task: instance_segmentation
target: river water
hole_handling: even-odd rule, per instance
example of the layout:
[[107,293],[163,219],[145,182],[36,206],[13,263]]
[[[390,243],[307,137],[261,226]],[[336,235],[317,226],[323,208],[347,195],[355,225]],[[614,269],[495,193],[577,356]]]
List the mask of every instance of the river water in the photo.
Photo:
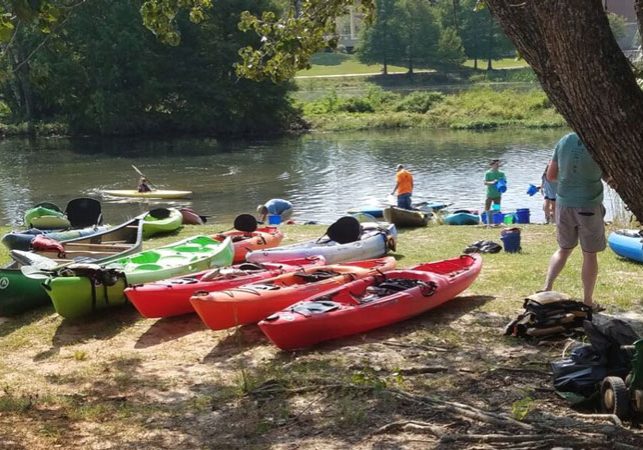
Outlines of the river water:
[[[0,142],[0,224],[21,225],[24,211],[38,202],[51,201],[63,208],[71,198],[86,196],[102,199],[105,222],[117,223],[153,207],[168,205],[188,205],[202,214],[213,215],[214,222],[229,223],[239,213],[254,213],[257,205],[273,197],[290,199],[295,205],[295,219],[330,223],[352,207],[384,205],[395,183],[395,165],[404,163],[415,176],[415,201],[432,200],[453,203],[452,209],[482,209],[485,193],[482,180],[490,159],[501,158],[508,181],[508,189],[503,198],[503,212],[529,207],[533,221],[543,221],[542,198],[539,194],[531,197],[526,194],[529,184],[538,184],[556,141],[564,134],[565,130],[510,130],[477,132],[442,130],[395,130],[339,133],[317,133],[303,136],[266,140],[223,142],[205,138],[160,140],[120,139],[6,139]],[[129,189],[137,187],[138,177],[132,165],[145,173],[152,183],[161,188],[194,191],[192,200],[167,202],[106,199],[99,193],[104,189]],[[610,216],[610,202],[608,193],[606,204]]]

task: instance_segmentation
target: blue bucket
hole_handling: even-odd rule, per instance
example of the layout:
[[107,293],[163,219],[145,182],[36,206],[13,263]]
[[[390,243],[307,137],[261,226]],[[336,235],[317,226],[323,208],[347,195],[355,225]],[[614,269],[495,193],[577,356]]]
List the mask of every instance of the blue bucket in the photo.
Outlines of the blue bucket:
[[538,188],[534,185],[533,184],[529,184],[529,188],[527,189],[527,193],[529,196],[533,196],[534,195],[538,192]]
[[498,192],[502,193],[506,192],[507,188],[507,184],[505,179],[501,178],[502,179],[498,179],[496,184],[496,188],[498,191]]
[[281,216],[277,214],[271,214],[273,215],[268,215],[268,224],[271,225],[277,225],[281,224]]
[[500,212],[495,212],[494,214],[493,212],[492,220],[493,224],[499,224],[503,223],[504,219],[504,214]]
[[530,210],[527,208],[516,209],[516,222],[522,224],[526,224],[530,223]]
[[501,232],[501,240],[502,240],[505,252],[513,253],[521,251],[520,240],[520,228],[509,228]]

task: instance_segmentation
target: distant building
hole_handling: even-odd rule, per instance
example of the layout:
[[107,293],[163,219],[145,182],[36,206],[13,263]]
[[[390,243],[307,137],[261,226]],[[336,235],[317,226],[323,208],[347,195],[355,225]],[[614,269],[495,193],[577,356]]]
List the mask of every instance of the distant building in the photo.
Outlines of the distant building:
[[355,7],[351,6],[349,12],[349,14],[338,18],[336,21],[336,32],[339,38],[338,43],[338,48],[346,51],[352,53],[356,46],[359,39],[359,33],[361,29],[363,21],[363,13],[357,12]]

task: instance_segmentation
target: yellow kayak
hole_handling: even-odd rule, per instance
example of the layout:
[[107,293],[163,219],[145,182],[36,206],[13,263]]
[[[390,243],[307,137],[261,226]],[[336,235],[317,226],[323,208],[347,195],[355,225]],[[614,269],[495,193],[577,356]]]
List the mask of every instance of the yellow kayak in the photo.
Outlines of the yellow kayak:
[[140,198],[150,198],[173,199],[190,198],[192,195],[192,191],[168,190],[155,190],[148,192],[140,192],[134,189],[128,190],[104,190],[101,192],[105,195],[117,197]]

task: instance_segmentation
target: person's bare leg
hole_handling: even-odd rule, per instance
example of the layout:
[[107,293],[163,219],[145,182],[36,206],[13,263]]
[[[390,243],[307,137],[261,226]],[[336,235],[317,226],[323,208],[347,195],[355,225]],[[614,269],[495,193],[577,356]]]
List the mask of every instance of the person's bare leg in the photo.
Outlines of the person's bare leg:
[[555,201],[553,201],[549,200],[550,208],[550,217],[551,223],[556,223],[556,205]]
[[551,256],[550,261],[543,291],[551,291],[553,287],[554,282],[564,267],[566,263],[568,258],[572,253],[573,249],[564,249],[560,248]]
[[583,302],[590,307],[594,305],[593,294],[597,279],[598,271],[598,262],[596,253],[583,252],[583,260],[581,276],[583,287],[583,293],[584,295]]

